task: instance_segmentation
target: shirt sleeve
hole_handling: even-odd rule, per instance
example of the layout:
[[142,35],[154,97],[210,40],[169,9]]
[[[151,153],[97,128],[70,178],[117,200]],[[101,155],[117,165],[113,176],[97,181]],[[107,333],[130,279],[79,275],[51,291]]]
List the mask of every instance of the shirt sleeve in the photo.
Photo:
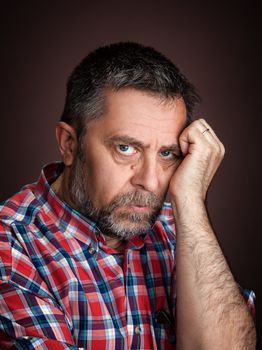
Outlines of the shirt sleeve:
[[256,312],[255,307],[255,303],[256,297],[254,291],[247,289],[243,289],[241,286],[240,289],[241,293],[244,298],[249,309],[254,320],[255,320]]
[[39,297],[38,295],[29,292],[12,285],[11,283],[0,281],[0,330],[2,335],[0,338],[0,348],[3,349],[45,349],[71,349],[76,349],[69,327],[65,319],[63,312],[49,301]]
[[0,349],[19,349],[58,350],[63,349],[76,350],[72,329],[70,329],[70,323],[63,310],[59,304],[52,295],[32,264],[28,256],[21,245],[18,245],[17,240],[12,240],[12,234],[4,230],[0,223]]

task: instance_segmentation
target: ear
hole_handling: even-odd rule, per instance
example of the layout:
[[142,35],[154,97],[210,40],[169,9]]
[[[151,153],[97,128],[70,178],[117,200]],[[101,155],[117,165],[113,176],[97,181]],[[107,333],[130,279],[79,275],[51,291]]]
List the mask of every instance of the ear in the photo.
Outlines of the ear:
[[56,127],[56,137],[61,155],[62,156],[62,160],[66,166],[71,166],[73,162],[76,155],[77,147],[77,141],[76,132],[74,128],[68,124],[64,122],[59,122]]

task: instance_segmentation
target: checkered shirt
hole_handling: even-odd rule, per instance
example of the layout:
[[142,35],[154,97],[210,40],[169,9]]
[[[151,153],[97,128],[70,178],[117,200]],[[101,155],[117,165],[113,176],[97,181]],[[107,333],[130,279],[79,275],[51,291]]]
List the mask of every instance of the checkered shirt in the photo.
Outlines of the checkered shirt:
[[[171,206],[165,203],[156,222],[147,234],[130,239],[124,253],[119,253],[107,247],[103,236],[96,227],[95,223],[89,220],[60,200],[49,186],[63,170],[63,165],[57,162],[44,167],[38,182],[25,187],[17,194],[0,206],[0,349],[36,349],[43,350],[78,349],[115,350],[140,349],[175,349],[174,319],[175,315],[175,230]],[[254,293],[244,289],[243,294],[249,306],[253,309]]]

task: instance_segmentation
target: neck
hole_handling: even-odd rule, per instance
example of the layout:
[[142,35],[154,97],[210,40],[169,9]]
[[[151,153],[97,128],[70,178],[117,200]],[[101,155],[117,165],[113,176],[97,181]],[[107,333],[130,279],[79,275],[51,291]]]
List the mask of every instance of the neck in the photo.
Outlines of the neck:
[[63,172],[51,185],[52,190],[57,194],[60,199],[70,205],[73,209],[78,210],[76,205],[74,203],[70,197],[68,189],[68,178],[69,174],[67,170],[65,169]]
[[118,251],[120,253],[122,253],[124,250],[126,245],[126,241],[118,237],[114,237],[108,236],[103,234],[104,237],[107,245],[109,248]]

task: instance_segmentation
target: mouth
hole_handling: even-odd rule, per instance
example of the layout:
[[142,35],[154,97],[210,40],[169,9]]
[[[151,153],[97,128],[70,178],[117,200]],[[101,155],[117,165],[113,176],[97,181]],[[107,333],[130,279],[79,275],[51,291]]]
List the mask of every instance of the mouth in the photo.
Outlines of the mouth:
[[128,208],[126,209],[133,211],[133,212],[146,213],[152,210],[151,209],[149,206],[138,205],[136,204],[131,204],[125,207]]

